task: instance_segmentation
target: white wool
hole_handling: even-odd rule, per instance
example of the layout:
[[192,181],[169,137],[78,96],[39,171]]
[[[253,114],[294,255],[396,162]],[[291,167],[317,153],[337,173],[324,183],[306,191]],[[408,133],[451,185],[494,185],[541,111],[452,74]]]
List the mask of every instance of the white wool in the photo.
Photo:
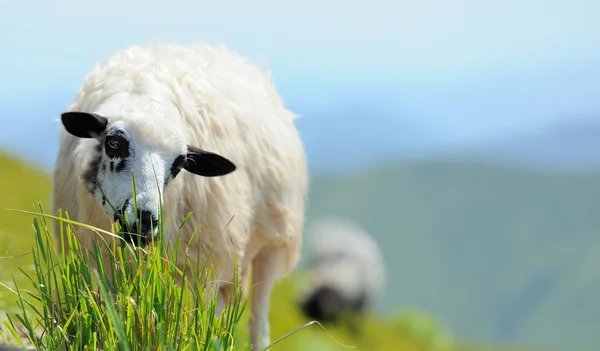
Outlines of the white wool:
[[[214,247],[213,262],[219,265],[217,279],[227,282],[233,282],[234,250],[238,256],[243,280],[253,271],[253,293],[263,296],[253,309],[258,321],[251,325],[253,341],[257,341],[258,329],[263,330],[263,342],[268,341],[268,296],[275,280],[286,276],[296,267],[300,253],[308,177],[305,153],[293,121],[297,116],[285,108],[271,80],[269,74],[223,46],[157,44],[145,46],[129,46],[111,55],[89,72],[68,111],[92,112],[107,117],[110,123],[124,123],[142,147],[163,150],[165,155],[184,149],[187,144],[220,154],[233,162],[237,168],[236,172],[220,177],[206,178],[183,171],[166,189],[163,202],[165,220],[171,220],[165,239],[170,240],[187,214],[194,211],[181,234],[183,242],[187,242],[199,224],[201,233],[190,249],[193,258],[200,261],[206,259],[207,251]],[[79,181],[94,144],[93,140],[76,138],[62,129],[60,139],[60,148],[54,174],[53,206],[55,214],[59,209],[68,210],[71,219],[109,230],[111,221],[98,203]],[[82,229],[76,229],[81,245],[90,248],[97,235]],[[225,283],[220,285],[225,297],[231,286]],[[193,257],[199,244],[204,249],[199,257]]]
[[337,216],[328,216],[314,222],[310,229],[311,247],[311,259],[318,263],[314,266],[310,267],[311,271],[312,287],[317,288],[322,285],[326,285],[335,289],[341,294],[349,298],[355,298],[362,292],[366,292],[366,297],[371,304],[381,294],[385,285],[385,263],[377,242],[355,221]]

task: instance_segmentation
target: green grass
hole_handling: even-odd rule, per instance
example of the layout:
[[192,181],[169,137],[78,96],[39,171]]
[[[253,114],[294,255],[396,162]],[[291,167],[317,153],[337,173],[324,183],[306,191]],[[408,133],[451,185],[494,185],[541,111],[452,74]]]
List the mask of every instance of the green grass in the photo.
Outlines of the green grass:
[[[4,325],[6,332],[0,332],[5,342],[24,344],[22,334],[26,334],[27,342],[40,350],[72,349],[135,350],[155,349],[164,350],[247,350],[249,346],[246,338],[240,336],[239,329],[245,305],[241,298],[240,279],[236,276],[234,301],[228,306],[220,317],[215,315],[215,292],[210,292],[198,278],[204,274],[211,281],[212,267],[200,261],[196,266],[189,259],[189,251],[178,241],[172,251],[154,242],[144,249],[124,244],[122,239],[110,244],[99,241],[90,255],[99,269],[91,270],[89,258],[79,246],[71,228],[79,226],[116,236],[120,229],[116,225],[110,233],[68,219],[68,215],[55,217],[44,213],[42,205],[33,220],[35,243],[33,251],[34,273],[21,271],[34,288],[30,291],[22,289],[17,282],[14,289],[2,284],[17,297],[18,313],[9,313]],[[67,239],[69,249],[58,254],[48,220],[58,220],[70,224],[60,236]],[[329,335],[329,341],[314,335],[293,344],[303,350],[307,348],[326,347],[334,339]],[[289,326],[290,333],[274,342],[284,347],[283,341],[298,332],[302,325]],[[378,349],[387,345],[366,339],[364,343],[365,349]],[[180,270],[174,264],[176,255],[185,257],[184,267]],[[158,242],[162,239],[164,226],[159,216]],[[111,252],[107,261],[100,253],[100,247]],[[363,333],[367,327],[378,327],[372,322],[363,324]],[[190,268],[191,274],[183,273]],[[407,341],[406,346],[415,346]]]
[[[5,283],[12,284],[13,270],[22,269],[29,272],[33,272],[33,263],[31,255],[31,250],[34,245],[34,238],[31,217],[17,214],[5,210],[9,208],[37,211],[36,202],[41,201],[44,207],[49,208],[50,201],[51,185],[49,177],[36,168],[0,152],[0,281]],[[16,297],[0,287],[0,310],[9,311],[13,310],[16,305]],[[22,288],[31,288],[31,284],[19,273],[16,280]]]
[[[0,190],[5,196],[0,199],[0,240],[5,257],[0,262],[0,279],[6,286],[0,288],[5,310],[11,318],[4,320],[4,338],[18,340],[24,331],[30,331],[25,338],[42,349],[63,349],[67,345],[82,351],[87,344],[89,349],[120,350],[155,349],[174,350],[246,350],[248,345],[247,325],[249,313],[237,290],[236,300],[219,319],[213,315],[215,300],[194,292],[203,290],[198,281],[183,279],[179,271],[172,266],[170,254],[160,245],[146,253],[128,246],[110,246],[115,255],[107,262],[103,262],[97,275],[92,271],[74,242],[69,246],[73,249],[66,255],[57,255],[49,232],[53,219],[37,210],[48,207],[50,186],[48,177],[37,170],[0,154]],[[272,343],[282,338],[271,350],[313,350],[317,351],[334,350],[403,350],[410,351],[435,350],[426,346],[436,334],[437,321],[430,322],[429,327],[419,327],[422,317],[406,317],[394,322],[370,312],[359,324],[359,333],[354,333],[339,325],[312,325],[299,330],[309,322],[300,312],[296,305],[298,289],[302,282],[301,270],[292,277],[276,285],[271,298],[270,318]],[[460,345],[451,348],[452,351],[506,351],[510,349]],[[5,208],[33,210],[38,214],[26,214],[5,210]],[[114,270],[116,279],[109,282],[104,275],[105,270]],[[201,264],[192,268],[199,271],[207,268]],[[141,265],[146,268],[145,274],[139,274]],[[175,243],[182,251],[185,243]],[[130,265],[121,265],[122,261],[129,261]],[[41,198],[42,206],[35,205]],[[72,235],[68,229],[63,235]]]
[[[128,245],[110,245],[99,242],[93,253],[93,260],[98,263],[98,271],[93,271],[88,264],[88,260],[72,233],[70,225],[62,235],[68,239],[70,249],[59,255],[48,227],[47,217],[41,208],[40,214],[34,219],[36,246],[33,252],[35,271],[33,275],[23,273],[31,279],[34,289],[30,292],[13,290],[19,297],[20,312],[15,315],[19,323],[10,317],[5,326],[12,332],[10,336],[19,340],[16,330],[20,325],[24,327],[30,343],[40,350],[75,349],[132,350],[158,349],[165,350],[233,350],[237,336],[237,329],[243,310],[239,285],[236,291],[235,300],[220,317],[215,316],[215,300],[198,279],[190,280],[171,263],[174,259],[162,244],[144,250]],[[212,270],[204,266],[196,266],[186,259],[184,266],[192,271],[191,277],[198,277],[205,272],[210,280]],[[101,246],[111,252],[108,262],[103,261],[99,250]],[[183,247],[178,244],[173,254],[182,254]],[[114,278],[109,281],[107,273],[110,269]]]

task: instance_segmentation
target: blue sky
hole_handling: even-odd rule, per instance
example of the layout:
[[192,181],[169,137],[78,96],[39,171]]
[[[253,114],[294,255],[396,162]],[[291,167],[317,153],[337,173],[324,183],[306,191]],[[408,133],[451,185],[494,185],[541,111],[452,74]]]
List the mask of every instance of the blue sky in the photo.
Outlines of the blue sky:
[[[600,20],[600,1],[517,0],[495,1],[468,0],[446,1],[407,1],[373,0],[366,2],[340,0],[283,2],[266,0],[248,2],[172,0],[168,1],[110,0],[92,3],[70,0],[20,0],[3,3],[0,13],[0,40],[2,44],[0,92],[0,112],[8,122],[0,133],[0,145],[26,140],[33,118],[46,126],[67,104],[85,75],[94,63],[124,45],[158,40],[222,42],[259,62],[264,56],[272,68],[275,80],[287,104],[307,118],[301,131],[314,144],[308,148],[319,149],[341,125],[366,126],[383,123],[403,137],[403,131],[422,133],[424,142],[468,142],[485,139],[497,134],[540,130],[556,119],[579,113],[597,113],[600,109]],[[362,116],[350,116],[346,110],[350,102],[364,101]],[[385,137],[368,140],[384,144],[395,135],[389,132]],[[344,133],[363,132],[360,128],[342,128]],[[48,142],[55,142],[54,135],[48,135]],[[341,139],[351,142],[353,135]]]

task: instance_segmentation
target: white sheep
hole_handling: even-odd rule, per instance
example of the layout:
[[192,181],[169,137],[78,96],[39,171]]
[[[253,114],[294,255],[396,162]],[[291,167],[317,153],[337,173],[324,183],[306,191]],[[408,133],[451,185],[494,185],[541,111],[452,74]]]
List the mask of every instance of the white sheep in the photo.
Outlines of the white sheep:
[[[242,279],[252,273],[251,319],[249,325],[253,350],[270,344],[270,326],[268,320],[270,293],[275,282],[289,275],[297,264],[300,254],[308,178],[306,156],[294,123],[297,116],[286,108],[271,81],[269,72],[261,69],[223,46],[157,44],[145,46],[129,46],[110,56],[89,72],[75,99],[61,117],[63,128],[60,137],[60,146],[53,176],[53,212],[67,211],[71,219],[110,231],[112,221],[134,220],[131,173],[135,176],[136,198],[141,224],[129,223],[130,232],[141,229],[141,239],[138,244],[143,245],[155,236],[158,205],[162,202],[164,219],[170,221],[165,233],[165,241],[172,241],[188,213],[193,213],[181,232],[182,243],[187,243],[195,229],[200,228],[189,251],[193,260],[204,262],[211,251],[211,259],[219,265],[215,277],[219,282],[219,314],[233,291],[235,250]],[[100,240],[98,234],[76,226],[76,234],[82,248],[91,249],[93,240]],[[54,230],[58,239],[60,227],[58,221]],[[125,235],[125,240],[134,241],[134,235]],[[101,234],[109,242],[115,239]],[[197,255],[199,244],[203,250]]]
[[371,307],[381,295],[385,285],[385,263],[377,242],[355,221],[337,216],[331,216],[315,221],[310,229],[311,247],[311,259],[308,266],[308,290],[303,294],[301,302],[301,309],[310,318],[325,322],[335,322],[341,317],[342,313],[351,312],[356,315]]

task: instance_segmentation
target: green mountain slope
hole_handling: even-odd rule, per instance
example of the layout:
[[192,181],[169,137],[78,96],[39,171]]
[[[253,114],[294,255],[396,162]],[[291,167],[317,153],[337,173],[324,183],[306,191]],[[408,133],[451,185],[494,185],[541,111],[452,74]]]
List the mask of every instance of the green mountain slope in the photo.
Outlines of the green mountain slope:
[[415,164],[373,170],[362,174],[315,179],[310,194],[309,218],[332,213],[354,218],[376,237],[383,249],[388,267],[389,285],[380,310],[387,310],[390,305],[415,305],[442,316],[452,330],[462,337],[575,350],[595,350],[600,343],[600,334],[595,332],[600,321],[600,201],[600,176],[575,176],[542,174],[469,162],[424,162]]
[[[11,156],[0,153],[0,281],[11,285],[13,277],[11,268],[15,271],[20,268],[31,272],[32,257],[30,253],[34,243],[34,233],[32,225],[32,216],[6,210],[11,209],[37,211],[37,204],[40,200],[45,209],[49,209],[51,184],[49,177],[37,168],[17,161]],[[0,287],[0,310],[10,310],[14,306],[15,296]],[[19,287],[30,287],[28,280],[21,274],[17,272]]]

